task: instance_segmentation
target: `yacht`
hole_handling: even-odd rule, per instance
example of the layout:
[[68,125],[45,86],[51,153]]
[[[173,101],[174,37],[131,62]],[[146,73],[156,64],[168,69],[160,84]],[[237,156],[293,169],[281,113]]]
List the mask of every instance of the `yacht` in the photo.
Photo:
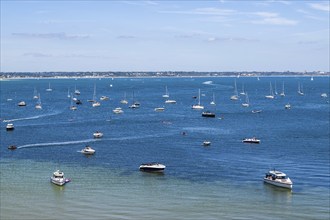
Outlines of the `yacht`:
[[260,142],[260,140],[255,137],[251,138],[247,138],[243,139],[243,141],[241,142],[246,143],[250,143],[259,144]]
[[265,174],[264,181],[266,183],[281,187],[291,189],[293,184],[289,177],[284,173],[279,171],[276,171],[275,169],[270,171],[269,171]]
[[151,163],[145,163],[141,164],[139,168],[141,171],[152,172],[163,172],[166,167],[165,165],[159,163],[153,162]]
[[14,130],[14,124],[10,123],[9,122],[6,126],[6,130]]
[[96,133],[93,133],[94,138],[99,138],[103,137],[103,133],[102,133],[98,131],[94,132]]
[[64,177],[64,173],[62,171],[58,170],[54,172],[52,177],[50,178],[52,183],[53,183],[57,185],[61,186],[67,183],[68,182],[70,182],[70,180]]
[[80,151],[82,153],[86,155],[91,155],[95,153],[95,150],[91,148],[91,147],[87,145],[85,148]]

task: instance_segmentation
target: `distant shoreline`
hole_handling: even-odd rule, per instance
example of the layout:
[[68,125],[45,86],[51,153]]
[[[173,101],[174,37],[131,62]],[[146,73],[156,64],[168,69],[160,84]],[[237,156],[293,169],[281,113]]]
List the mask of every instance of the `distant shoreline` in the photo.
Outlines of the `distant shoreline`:
[[13,79],[76,79],[115,78],[199,78],[203,77],[206,78],[229,77],[237,77],[235,78],[244,77],[309,77],[330,77],[330,72],[323,72],[317,71],[319,72],[25,72],[27,73],[19,72],[0,72],[0,80]]

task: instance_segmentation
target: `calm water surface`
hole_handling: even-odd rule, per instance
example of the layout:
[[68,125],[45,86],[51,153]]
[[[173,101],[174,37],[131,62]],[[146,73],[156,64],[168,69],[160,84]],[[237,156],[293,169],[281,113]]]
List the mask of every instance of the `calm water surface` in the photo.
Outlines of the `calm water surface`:
[[[329,98],[321,98],[322,93],[329,93],[329,77],[314,77],[314,82],[307,77],[276,77],[242,78],[199,78],[93,79],[42,79],[1,81],[1,93],[0,200],[0,219],[211,219],[329,219],[330,176],[329,141]],[[264,184],[262,180],[264,173],[273,168],[283,171],[293,180],[294,185],[291,191]],[[141,163],[153,161],[161,162],[167,166],[164,175],[139,172],[138,168]],[[190,106],[198,101],[192,97],[197,95],[201,89],[201,103],[205,108],[216,112],[217,118],[203,118],[200,111],[192,110]],[[56,169],[62,169],[71,182],[62,187],[49,183],[49,178]],[[246,97],[241,95],[238,101],[231,101],[230,96],[234,94],[234,80],[240,93],[243,86],[249,97],[250,108],[241,107]],[[67,95],[72,93],[76,87],[82,94],[78,97],[83,103],[76,112],[69,109],[71,102]],[[269,100],[264,97],[269,94],[269,82],[280,94],[284,82],[286,96]],[[104,95],[109,96],[110,100],[101,102],[101,107],[93,108],[88,100],[93,98],[95,84],[97,99]],[[89,143],[96,151],[95,155],[87,157],[78,152]],[[142,106],[138,109],[129,109],[127,105],[119,104],[125,95],[130,104],[138,100]],[[242,138],[257,136],[261,141],[260,145],[242,144]],[[41,95],[42,110],[35,110],[34,89]],[[177,104],[164,104],[165,85],[171,98],[176,100]],[[98,130],[104,132],[104,138],[94,139],[92,133]],[[117,107],[122,107],[124,113],[118,116],[111,111]],[[5,127],[8,122],[15,125],[15,131],[6,131]],[[304,96],[297,95],[298,83],[303,85]],[[203,147],[202,142],[207,139],[212,142],[211,147]],[[153,108],[165,106],[165,112],[155,112]],[[27,103],[27,107],[18,107],[17,103],[23,100]],[[15,145],[19,148],[12,152],[6,148],[10,145]],[[215,93],[216,106],[209,105]],[[289,111],[283,108],[288,102],[292,107]],[[263,110],[258,114],[251,113],[253,109]],[[46,92],[50,82],[53,92]]]

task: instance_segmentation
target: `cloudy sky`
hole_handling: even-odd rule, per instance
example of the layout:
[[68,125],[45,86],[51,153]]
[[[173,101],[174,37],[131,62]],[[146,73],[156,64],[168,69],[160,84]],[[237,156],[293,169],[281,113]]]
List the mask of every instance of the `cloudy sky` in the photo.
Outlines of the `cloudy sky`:
[[169,1],[59,1],[1,1],[1,72],[14,71],[288,71],[329,71],[329,24],[330,10],[329,1],[301,0],[286,1],[282,0],[248,1],[222,0],[202,1]]

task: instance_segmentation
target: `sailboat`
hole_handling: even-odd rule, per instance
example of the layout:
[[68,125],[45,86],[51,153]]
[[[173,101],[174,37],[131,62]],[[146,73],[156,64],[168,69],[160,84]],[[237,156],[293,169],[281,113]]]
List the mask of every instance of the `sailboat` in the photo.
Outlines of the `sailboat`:
[[234,88],[234,95],[231,96],[230,99],[235,101],[238,100],[238,94],[236,81],[235,79]]
[[49,86],[46,90],[46,91],[51,92],[52,90],[49,82]]
[[71,97],[70,94],[69,87],[68,90],[67,97],[70,98]]
[[42,109],[41,100],[40,94],[38,94],[38,101],[35,107],[37,109]]
[[246,94],[244,88],[244,84],[242,84],[242,92],[241,90],[240,95],[245,95]]
[[284,87],[284,81],[282,84],[282,93],[281,91],[280,96],[284,97],[285,96]]
[[302,88],[302,84],[301,86],[299,81],[298,83],[298,94],[302,96],[304,95]]
[[213,92],[213,99],[210,103],[211,105],[215,105],[216,104],[215,99],[215,94]]
[[96,84],[94,84],[94,87],[93,100],[92,106],[94,107],[98,107],[102,104],[99,102],[95,100],[97,100],[96,97]]
[[246,95],[245,99],[246,97],[245,102],[246,103],[242,103],[242,106],[245,107],[249,107],[249,102],[248,93],[244,94]]
[[74,94],[76,95],[80,95],[80,92],[76,87],[75,85],[75,89]]
[[126,91],[124,94],[124,99],[123,99],[119,102],[122,104],[128,104],[128,102],[126,98]]
[[270,81],[270,94],[265,96],[267,99],[274,99],[274,94],[272,89],[272,85]]
[[165,88],[165,94],[161,96],[164,98],[169,98],[169,95],[168,90],[166,85]]
[[36,88],[34,88],[34,94],[33,99],[38,99],[38,96]]
[[274,91],[275,89],[275,95],[278,95],[277,88],[277,84],[275,80],[275,86]]
[[204,109],[204,105],[203,107],[200,103],[200,90],[199,88],[198,102],[198,104],[196,104],[192,105],[192,109]]
[[134,109],[139,108],[140,107],[140,103],[136,101],[135,102],[134,94],[134,90],[133,92],[132,97],[133,100],[133,104],[129,106],[129,108]]

